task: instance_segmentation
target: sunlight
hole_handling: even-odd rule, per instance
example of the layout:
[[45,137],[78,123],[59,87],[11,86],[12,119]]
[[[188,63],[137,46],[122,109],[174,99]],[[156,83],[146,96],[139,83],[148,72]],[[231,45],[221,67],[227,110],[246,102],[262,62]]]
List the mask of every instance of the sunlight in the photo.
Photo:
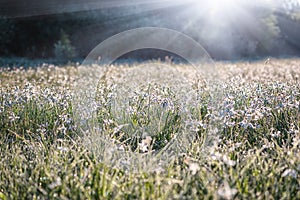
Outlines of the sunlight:
[[225,20],[224,18],[237,16],[242,12],[244,12],[254,7],[269,7],[267,8],[275,7],[278,3],[277,1],[273,0],[254,0],[250,1],[244,0],[212,0],[208,1],[202,0],[192,0],[194,8],[198,10],[198,12],[205,13],[207,18],[208,17],[214,18],[214,20],[219,19]]
[[195,18],[199,17],[200,18],[205,18],[206,20],[206,24],[209,24],[215,26],[228,26],[229,24],[233,25],[238,21],[240,21],[242,17],[243,19],[248,14],[248,10],[251,6],[249,2],[241,0],[212,0],[208,1],[200,0],[194,0],[193,3],[193,12],[195,16]]
[[239,1],[237,0],[212,0],[208,2],[207,3],[207,8],[208,8],[211,15],[214,16],[222,15],[228,13],[232,13],[234,8],[236,7]]

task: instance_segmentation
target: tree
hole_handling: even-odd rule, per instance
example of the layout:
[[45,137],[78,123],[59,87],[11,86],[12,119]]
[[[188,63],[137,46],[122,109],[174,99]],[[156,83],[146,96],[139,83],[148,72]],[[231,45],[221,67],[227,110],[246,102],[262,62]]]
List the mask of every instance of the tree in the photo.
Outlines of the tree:
[[63,62],[72,60],[76,55],[75,50],[75,49],[72,45],[68,35],[63,31],[61,31],[61,37],[59,41],[56,41],[58,42],[54,44],[54,53],[57,60]]

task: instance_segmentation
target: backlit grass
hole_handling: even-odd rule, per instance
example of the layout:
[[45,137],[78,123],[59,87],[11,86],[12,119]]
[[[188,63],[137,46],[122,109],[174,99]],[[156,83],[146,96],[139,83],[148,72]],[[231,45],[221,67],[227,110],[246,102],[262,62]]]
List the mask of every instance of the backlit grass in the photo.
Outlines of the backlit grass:
[[[108,165],[101,156],[102,148],[97,133],[83,133],[78,123],[74,120],[72,98],[74,96],[73,85],[78,75],[77,67],[70,66],[60,67],[46,65],[36,68],[1,69],[0,108],[0,146],[1,150],[0,175],[0,199],[245,199],[300,199],[300,87],[299,83],[300,69],[300,61],[296,59],[272,60],[268,63],[261,62],[247,63],[215,63],[221,74],[223,96],[218,105],[218,115],[213,117],[209,102],[209,94],[200,83],[195,89],[199,104],[185,104],[178,91],[184,91],[184,85],[178,85],[175,78],[164,87],[157,82],[138,87],[130,95],[131,101],[117,103],[118,95],[115,85],[120,84],[118,66],[112,70],[98,84],[97,99],[97,121],[100,133],[108,137],[122,151],[145,155],[150,152],[160,152],[179,132],[187,130],[196,135],[185,148],[185,153],[176,154],[172,162],[166,163],[152,170],[137,169],[128,171],[126,167]],[[216,116],[219,123],[215,134],[212,138],[208,129],[210,120]],[[194,125],[189,129],[184,128],[186,121]],[[126,71],[133,66],[119,66]],[[185,66],[175,66],[185,70]],[[212,140],[208,145],[207,139]]]

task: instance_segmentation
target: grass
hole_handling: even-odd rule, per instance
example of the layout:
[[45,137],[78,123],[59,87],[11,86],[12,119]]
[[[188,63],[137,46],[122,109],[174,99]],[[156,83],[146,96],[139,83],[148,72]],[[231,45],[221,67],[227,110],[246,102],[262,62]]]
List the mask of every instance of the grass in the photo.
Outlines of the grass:
[[[189,66],[170,64],[170,70],[162,63],[127,66],[103,67],[105,76],[97,83],[95,118],[98,130],[83,126],[76,121],[74,101],[74,85],[79,75],[78,67],[45,65],[37,68],[1,69],[0,76],[0,146],[1,150],[0,175],[0,199],[255,199],[300,199],[300,110],[299,59],[278,60],[273,58],[268,64],[261,62],[215,63],[220,72],[223,94],[217,104],[211,104],[211,96],[204,83],[189,70]],[[218,122],[216,129],[210,128],[213,120]],[[162,152],[158,160],[153,160]],[[170,143],[175,144],[168,149]],[[212,111],[217,108],[217,114]],[[150,82],[144,81],[150,78]]]

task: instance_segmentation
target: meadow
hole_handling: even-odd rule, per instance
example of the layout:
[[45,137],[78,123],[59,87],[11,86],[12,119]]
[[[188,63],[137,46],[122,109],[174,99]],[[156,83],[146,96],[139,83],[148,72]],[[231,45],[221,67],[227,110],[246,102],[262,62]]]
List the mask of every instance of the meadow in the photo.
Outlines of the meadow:
[[[215,66],[219,72],[217,83],[219,94],[211,93],[205,78],[196,76],[188,65],[169,63],[153,63],[129,65],[101,66],[102,76],[97,79],[95,90],[95,115],[83,122],[79,116],[84,112],[74,105],[78,87],[79,67],[75,65],[57,66],[46,64],[36,67],[4,67],[0,68],[0,199],[300,199],[300,65],[300,59],[274,59],[266,61],[244,62],[216,62]],[[96,75],[90,70],[90,75]]]

